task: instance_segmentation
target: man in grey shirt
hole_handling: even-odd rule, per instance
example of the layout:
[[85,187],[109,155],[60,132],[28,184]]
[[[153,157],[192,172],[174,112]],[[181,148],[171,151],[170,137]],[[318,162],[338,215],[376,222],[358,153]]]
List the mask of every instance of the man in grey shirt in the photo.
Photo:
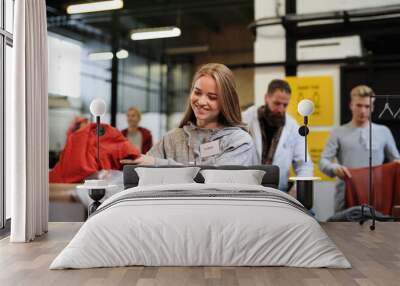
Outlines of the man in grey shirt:
[[[370,104],[370,96],[375,96],[373,91],[369,86],[361,85],[352,89],[350,107],[352,114],[352,120],[348,123],[339,127],[333,131],[321,155],[319,166],[322,172],[331,177],[337,176],[339,179],[336,186],[335,201],[335,212],[343,210],[345,206],[344,178],[352,176],[347,168],[360,168],[369,166],[369,116],[370,108],[374,108]],[[400,156],[391,132],[386,126],[372,123],[372,165],[379,165],[384,162],[385,158],[390,161],[399,160]],[[336,159],[337,163],[331,162]]]

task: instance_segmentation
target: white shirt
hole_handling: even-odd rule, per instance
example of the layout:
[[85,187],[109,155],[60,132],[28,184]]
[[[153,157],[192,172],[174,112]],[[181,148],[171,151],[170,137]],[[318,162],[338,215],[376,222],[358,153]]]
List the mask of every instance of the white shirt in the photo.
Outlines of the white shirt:
[[[295,172],[297,176],[313,176],[313,165],[311,161],[311,157],[307,153],[308,159],[305,163],[305,142],[304,137],[300,136],[298,132],[299,126],[295,120],[286,113],[286,120],[273,160],[272,164],[278,166],[280,169],[280,176],[279,189],[283,191],[287,191],[289,173],[289,169],[292,164]],[[248,126],[256,147],[259,162],[261,162],[262,154],[262,136],[258,117],[257,106],[252,106],[242,113],[242,119]]]

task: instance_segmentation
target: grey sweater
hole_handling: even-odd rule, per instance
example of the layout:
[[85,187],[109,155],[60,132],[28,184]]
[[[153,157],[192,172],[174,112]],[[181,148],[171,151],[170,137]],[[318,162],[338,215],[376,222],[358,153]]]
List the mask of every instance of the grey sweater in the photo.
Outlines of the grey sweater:
[[[356,168],[367,167],[369,164],[369,128],[354,127],[350,122],[333,131],[321,155],[319,166],[324,173],[331,177],[335,176],[334,171],[339,165],[331,161],[336,158],[339,164],[351,168]],[[395,142],[390,130],[385,125],[372,124],[372,165],[379,165],[383,163],[385,158],[391,161],[400,158]]]
[[[355,127],[351,122],[341,126],[333,131],[320,157],[319,166],[322,172],[329,176],[334,177],[335,175],[334,171],[340,164],[349,168],[360,168],[369,166],[369,127]],[[372,165],[379,165],[383,163],[385,158],[390,161],[400,159],[400,156],[391,132],[386,126],[372,123]],[[335,201],[335,211],[337,212],[344,209],[345,205],[344,182],[339,179],[336,186]],[[332,162],[335,158],[338,163]]]
[[[249,133],[242,128],[238,127],[229,127],[213,129],[208,129],[200,128],[192,124],[188,124],[182,128],[177,128],[170,131],[156,144],[155,144],[147,154],[156,158],[155,165],[175,165],[179,164],[190,165],[254,165],[259,163],[257,157],[255,147],[252,139]],[[219,153],[208,157],[200,157],[200,144],[211,142],[219,139]]]

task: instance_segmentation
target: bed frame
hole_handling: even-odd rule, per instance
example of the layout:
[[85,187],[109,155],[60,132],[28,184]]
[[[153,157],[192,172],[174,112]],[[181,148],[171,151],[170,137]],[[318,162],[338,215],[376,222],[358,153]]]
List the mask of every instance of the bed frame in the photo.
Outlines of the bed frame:
[[[262,180],[262,185],[266,187],[278,188],[279,184],[279,167],[274,165],[258,165],[250,166],[228,165],[223,165],[219,166],[196,166],[201,168],[201,170],[208,169],[231,170],[248,170],[250,169],[263,170],[266,172]],[[138,175],[135,170],[135,168],[140,167],[163,168],[176,168],[189,167],[187,166],[147,166],[129,165],[125,165],[123,169],[123,175],[124,189],[135,187],[138,185],[139,179]],[[198,183],[204,183],[204,179],[199,171],[194,180]]]

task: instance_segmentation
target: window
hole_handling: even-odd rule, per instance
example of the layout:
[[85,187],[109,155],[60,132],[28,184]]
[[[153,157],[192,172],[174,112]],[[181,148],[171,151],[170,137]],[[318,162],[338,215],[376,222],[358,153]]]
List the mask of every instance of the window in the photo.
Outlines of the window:
[[5,181],[5,153],[5,112],[6,100],[11,92],[11,78],[12,60],[13,32],[14,0],[0,0],[0,229],[4,228],[6,224],[6,220],[10,217],[10,194],[6,194]]
[[5,22],[4,20],[5,26],[5,30],[12,34],[13,32],[13,24],[14,16],[13,18],[14,12],[14,0],[5,0],[5,5],[4,9],[5,13]]
[[[3,98],[10,98],[11,94],[11,83],[12,77],[11,79],[12,71],[12,46],[7,44],[5,48],[5,90],[4,88],[5,93],[5,97]],[[11,216],[11,189],[6,187],[5,187],[4,193],[5,191],[5,212],[4,210],[5,218],[6,220],[10,218]],[[4,168],[4,178],[10,177],[6,175],[7,169],[8,168]],[[6,137],[7,136],[2,137],[5,139]],[[3,154],[6,155],[5,151]],[[5,143],[5,140],[2,141]],[[5,131],[4,127],[3,131]],[[7,110],[7,108],[4,109]],[[5,166],[5,164],[2,165]],[[4,126],[5,127],[5,123]]]
[[[4,167],[3,169],[4,161],[4,157],[3,159],[4,151],[4,94],[4,50],[4,46],[5,42],[4,39],[4,35],[0,34],[0,121],[0,178],[0,227],[3,228],[4,226],[5,209],[4,179]],[[0,7],[0,13],[2,10]]]

